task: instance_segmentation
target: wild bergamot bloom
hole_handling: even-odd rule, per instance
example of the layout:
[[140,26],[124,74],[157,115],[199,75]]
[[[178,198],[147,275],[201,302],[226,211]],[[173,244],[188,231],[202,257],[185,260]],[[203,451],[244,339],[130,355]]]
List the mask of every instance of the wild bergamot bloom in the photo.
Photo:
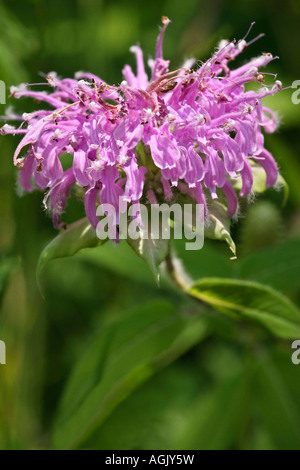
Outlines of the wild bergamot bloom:
[[[15,98],[28,97],[47,103],[54,110],[40,109],[31,113],[11,117],[23,121],[18,128],[5,124],[1,132],[24,135],[14,154],[14,164],[20,168],[19,182],[26,192],[36,188],[47,191],[44,201],[51,213],[55,227],[62,226],[61,217],[72,187],[80,187],[84,196],[86,214],[92,225],[97,226],[96,208],[99,204],[110,203],[119,211],[119,201],[123,199],[129,203],[144,201],[151,203],[159,201],[170,202],[182,194],[205,206],[205,216],[209,215],[214,199],[225,201],[228,217],[234,216],[238,209],[238,196],[245,197],[252,192],[254,166],[260,165],[266,171],[266,187],[274,186],[278,175],[277,166],[272,156],[264,146],[264,132],[273,133],[277,126],[276,114],[262,104],[262,99],[279,91],[282,86],[275,76],[272,85],[262,85],[266,76],[259,70],[275,58],[268,52],[235,69],[230,68],[233,61],[253,40],[247,43],[245,38],[239,42],[222,40],[211,58],[195,69],[190,69],[191,61],[174,71],[169,71],[169,62],[163,58],[162,47],[163,37],[170,20],[163,16],[163,25],[157,40],[155,59],[149,60],[150,78],[145,70],[142,51],[138,45],[130,49],[136,55],[137,69],[136,75],[128,64],[123,70],[124,79],[120,85],[109,85],[92,73],[78,72],[74,78],[59,79],[55,72],[46,76],[50,91],[35,91],[30,84],[11,88],[11,93]],[[71,166],[64,171],[60,158],[65,153],[70,154]],[[244,88],[250,82],[257,83],[256,90]],[[236,179],[241,183],[237,192]]]

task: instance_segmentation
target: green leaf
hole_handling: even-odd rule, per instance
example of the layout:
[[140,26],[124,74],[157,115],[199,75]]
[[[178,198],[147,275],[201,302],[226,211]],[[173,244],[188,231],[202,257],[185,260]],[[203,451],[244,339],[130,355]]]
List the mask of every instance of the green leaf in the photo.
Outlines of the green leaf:
[[239,259],[235,266],[237,268],[236,277],[252,280],[269,285],[274,288],[288,292],[295,290],[299,290],[300,266],[300,259],[298,255],[300,251],[300,238],[295,238],[284,242],[273,247],[247,256]]
[[162,370],[132,393],[128,398],[121,403],[96,432],[92,434],[84,445],[86,449],[109,450],[120,449],[124,450],[141,449],[146,450],[157,449],[172,449],[174,438],[178,433],[178,424],[185,421],[187,407],[191,407],[198,394],[199,387],[203,386],[204,379],[200,370],[193,367],[185,361],[176,361],[175,363]]
[[93,264],[100,268],[135,282],[145,283],[150,286],[156,286],[153,277],[144,260],[137,256],[130,246],[123,240],[119,243],[113,243],[110,239],[106,244],[100,247],[97,247],[93,250],[85,249],[79,252],[77,256],[77,259]]
[[181,427],[174,449],[219,450],[229,449],[236,441],[241,432],[245,414],[247,414],[249,405],[248,400],[249,378],[249,370],[246,370],[219,383],[205,395],[201,393],[198,399],[187,412],[188,416],[187,422]]
[[[265,429],[267,429],[274,443],[279,450],[300,450],[300,429],[299,425],[300,415],[300,411],[287,383],[277,366],[265,351],[258,356],[258,365],[256,389],[259,415],[262,420]],[[291,384],[291,387],[295,387],[298,374],[295,369],[294,380]],[[286,357],[287,365],[291,362],[290,357]]]
[[45,247],[40,256],[37,271],[37,279],[39,279],[42,270],[49,260],[72,256],[82,249],[84,248],[97,246],[103,243],[97,236],[95,230],[86,218],[84,218],[72,224],[65,230],[60,233]]
[[234,242],[230,234],[230,220],[223,205],[215,201],[210,208],[210,212],[208,216],[209,223],[205,227],[205,237],[216,240],[225,241],[228,245],[233,254],[236,255],[236,247]]
[[159,272],[158,268],[162,261],[164,261],[169,251],[169,240],[161,239],[152,239],[149,233],[148,238],[144,238],[141,231],[141,236],[136,240],[129,238],[126,240],[131,247],[136,253],[139,257],[146,261],[147,264],[155,278],[156,282],[159,283]]
[[169,302],[157,300],[135,309],[128,313],[124,312],[116,319],[106,322],[96,334],[93,340],[75,367],[64,394],[55,424],[53,438],[56,448],[75,448],[82,444],[116,407],[121,402],[135,389],[153,375],[156,371],[169,364],[202,339],[206,333],[206,320],[196,316],[191,317],[176,313],[175,307]]
[[[231,219],[228,217],[225,196],[220,194],[217,201],[211,198],[210,194],[208,192],[206,195],[207,204],[209,207],[209,212],[205,221],[204,232],[204,247],[206,238],[219,241],[225,241],[234,255],[236,255],[236,246],[230,234]],[[184,209],[184,204],[190,204],[195,205],[195,201],[189,196],[181,193],[177,201]],[[194,206],[193,212],[192,227],[188,225],[188,229],[195,231],[197,226],[195,218],[196,210]]]
[[184,268],[188,273],[192,279],[196,279],[204,277],[234,277],[233,274],[236,261],[231,260],[229,259],[227,246],[222,244],[218,244],[214,241],[206,239],[204,243],[204,247],[200,250],[185,250],[185,240],[172,240],[172,246],[174,249],[177,257],[182,260]]
[[190,294],[215,308],[221,312],[240,320],[250,320],[267,328],[270,332],[279,337],[284,338],[296,338],[300,337],[300,311],[285,296],[270,288],[254,282],[215,278],[208,278],[196,282],[190,289]]

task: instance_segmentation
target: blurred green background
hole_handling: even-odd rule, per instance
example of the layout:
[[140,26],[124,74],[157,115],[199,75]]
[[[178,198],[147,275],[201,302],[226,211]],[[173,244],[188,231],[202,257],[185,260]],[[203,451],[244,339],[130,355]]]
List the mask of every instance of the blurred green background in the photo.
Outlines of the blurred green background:
[[[37,287],[35,273],[40,252],[56,233],[48,216],[42,208],[42,193],[19,196],[16,190],[16,171],[11,161],[17,138],[7,136],[0,139],[1,168],[0,172],[1,256],[0,279],[0,339],[7,343],[7,365],[0,365],[0,449],[71,448],[116,449],[300,449],[300,367],[291,363],[291,342],[276,339],[260,327],[235,321],[202,307],[178,293],[165,280],[158,289],[147,268],[125,244],[85,250],[74,257],[50,262],[42,277],[43,298]],[[78,69],[91,71],[110,83],[120,83],[123,64],[135,62],[128,47],[140,42],[146,57],[153,54],[161,16],[166,14],[172,21],[166,33],[164,52],[175,67],[186,57],[207,59],[220,38],[243,38],[252,20],[257,22],[251,37],[265,31],[266,36],[246,50],[240,60],[244,61],[264,51],[280,56],[280,60],[271,63],[267,71],[276,72],[285,86],[300,78],[299,43],[300,2],[296,0],[281,1],[245,0],[153,0],[149,2],[122,0],[10,0],[0,2],[0,77],[8,86],[26,82],[40,82],[39,72],[57,71],[60,76],[72,76]],[[276,134],[266,137],[267,146],[274,155],[290,188],[288,203],[282,208],[283,194],[270,189],[231,227],[238,247],[238,260],[230,261],[228,247],[218,242],[207,242],[201,252],[185,252],[179,243],[176,248],[187,269],[196,279],[205,276],[251,279],[276,288],[300,306],[300,183],[299,135],[300,107],[291,103],[292,90],[286,90],[269,99],[270,105],[280,113],[282,124]],[[70,201],[66,217],[70,221],[83,216],[83,209],[77,201]],[[6,100],[18,110],[28,112],[35,106],[28,100]],[[5,106],[1,105],[0,115],[5,113]]]

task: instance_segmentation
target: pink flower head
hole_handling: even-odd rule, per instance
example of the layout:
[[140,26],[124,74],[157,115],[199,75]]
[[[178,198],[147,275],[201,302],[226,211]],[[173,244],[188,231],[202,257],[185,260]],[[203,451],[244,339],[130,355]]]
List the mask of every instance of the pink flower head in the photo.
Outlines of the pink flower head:
[[[19,181],[24,190],[30,191],[35,187],[47,191],[44,201],[51,213],[56,227],[61,226],[61,216],[73,185],[81,187],[84,194],[86,213],[92,225],[97,226],[96,208],[99,204],[110,203],[118,210],[120,199],[129,202],[158,200],[171,201],[175,194],[183,193],[206,206],[206,215],[209,211],[208,199],[227,198],[228,217],[234,216],[238,207],[238,199],[232,184],[233,179],[240,177],[242,181],[240,196],[245,197],[251,192],[253,183],[252,165],[255,161],[265,169],[267,187],[275,184],[278,174],[277,166],[271,154],[265,149],[262,130],[273,133],[277,126],[276,116],[271,110],[263,106],[262,99],[277,92],[282,86],[277,79],[273,85],[261,87],[265,77],[259,69],[275,59],[270,53],[264,54],[233,70],[228,66],[252,41],[221,41],[212,57],[194,71],[185,67],[169,72],[169,62],[163,58],[162,47],[163,37],[170,20],[163,16],[163,26],[158,37],[155,59],[149,61],[150,79],[145,70],[142,51],[138,45],[130,49],[136,55],[137,67],[136,75],[128,64],[123,69],[124,80],[119,86],[109,85],[92,73],[78,72],[73,79],[59,79],[55,73],[50,73],[47,78],[50,91],[33,91],[31,84],[12,87],[11,93],[15,98],[28,97],[44,102],[51,108],[15,117],[23,121],[18,129],[5,123],[0,132],[24,135],[14,154],[14,164],[20,168]],[[64,171],[60,160],[61,154],[70,154],[71,167]],[[245,90],[245,85],[251,82],[258,84],[257,90]]]

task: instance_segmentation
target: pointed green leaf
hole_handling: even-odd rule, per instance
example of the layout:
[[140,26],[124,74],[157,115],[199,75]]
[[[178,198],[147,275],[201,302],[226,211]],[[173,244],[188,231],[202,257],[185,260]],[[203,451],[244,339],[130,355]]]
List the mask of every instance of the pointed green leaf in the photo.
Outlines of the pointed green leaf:
[[152,239],[150,233],[147,239],[143,237],[143,232],[141,232],[141,236],[136,240],[129,238],[127,240],[128,243],[138,256],[145,260],[147,264],[154,276],[157,283],[159,282],[159,266],[165,259],[169,251],[169,240],[161,239]]
[[141,384],[151,377],[156,372],[172,362],[190,348],[203,339],[207,331],[206,319],[201,316],[191,316],[179,314],[171,302],[156,300],[121,314],[116,318],[109,317],[107,321],[103,323],[75,367],[65,391],[54,427],[54,443],[57,448],[76,448],[89,437],[92,432],[99,427],[110,413]]
[[98,246],[103,243],[97,236],[95,230],[86,218],[84,218],[72,224],[65,230],[61,232],[45,247],[40,256],[37,271],[37,279],[39,279],[42,270],[48,261],[56,258],[60,258],[72,256],[82,249],[85,248]]
[[263,326],[276,336],[283,338],[300,338],[300,311],[285,296],[270,288],[254,282],[215,278],[206,278],[195,283],[190,290],[190,294],[195,297],[210,305],[221,312],[240,320],[249,320]]
[[227,215],[226,210],[222,204],[214,202],[211,208],[209,213],[208,218],[209,223],[205,226],[205,237],[216,240],[225,241],[228,245],[233,254],[236,255],[236,247],[234,242],[230,234],[230,220]]

